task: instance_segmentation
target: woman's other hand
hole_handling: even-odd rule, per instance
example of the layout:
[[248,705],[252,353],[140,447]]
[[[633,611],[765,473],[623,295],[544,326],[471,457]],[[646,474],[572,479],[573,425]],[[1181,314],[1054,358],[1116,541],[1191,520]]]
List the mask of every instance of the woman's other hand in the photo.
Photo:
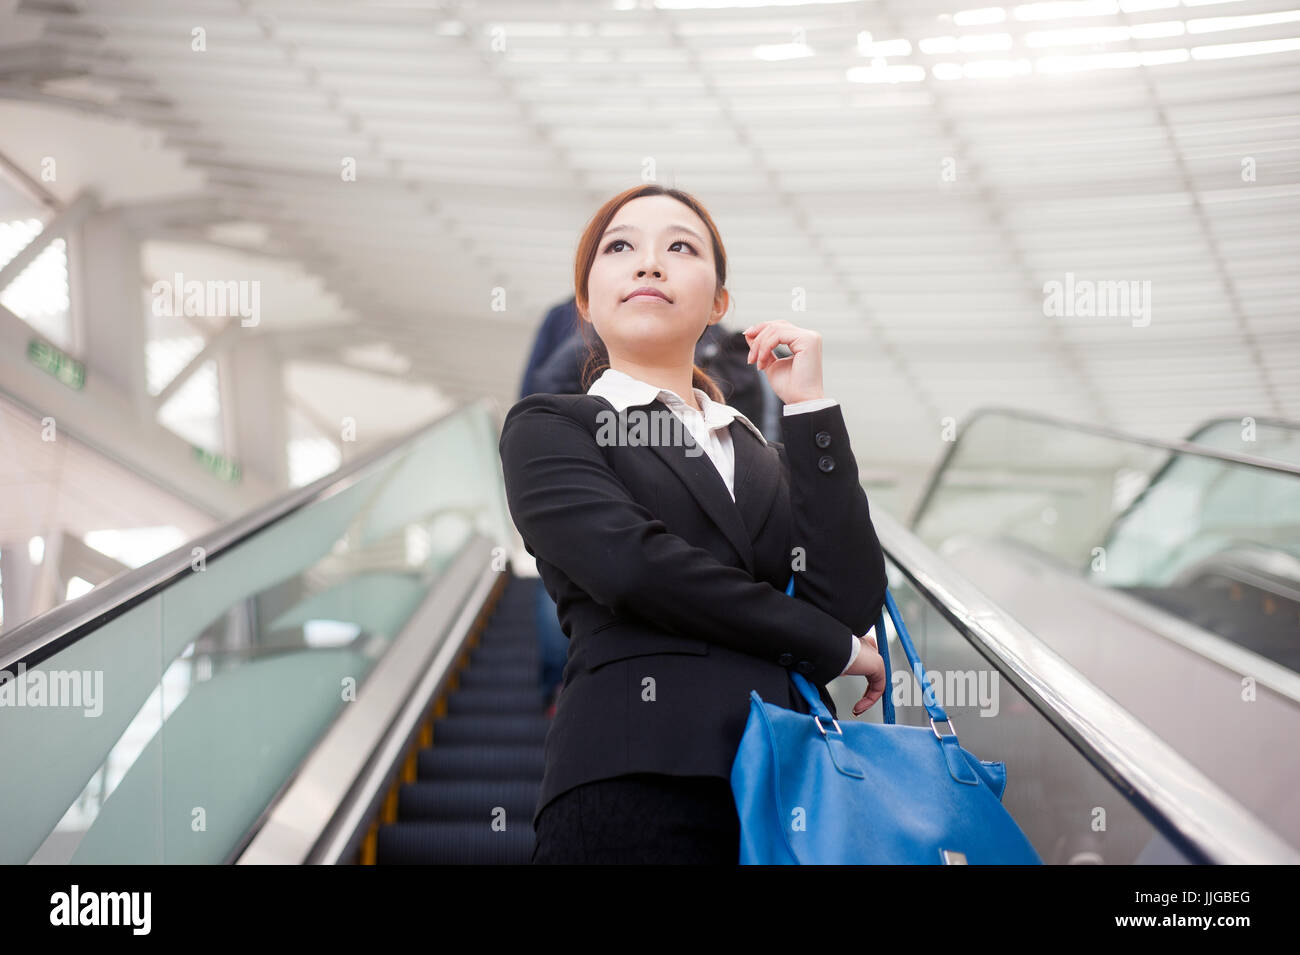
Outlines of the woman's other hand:
[[883,658],[876,648],[875,637],[864,636],[856,638],[861,642],[861,647],[852,665],[843,675],[865,676],[869,682],[863,697],[853,707],[853,714],[858,717],[877,702],[885,691],[885,668]]
[[[747,360],[766,374],[774,392],[786,404],[824,397],[822,367],[822,336],[818,332],[797,326],[785,320],[768,320],[749,327],[742,332],[751,346]],[[775,358],[772,351],[781,343],[790,348],[792,355],[785,358]]]

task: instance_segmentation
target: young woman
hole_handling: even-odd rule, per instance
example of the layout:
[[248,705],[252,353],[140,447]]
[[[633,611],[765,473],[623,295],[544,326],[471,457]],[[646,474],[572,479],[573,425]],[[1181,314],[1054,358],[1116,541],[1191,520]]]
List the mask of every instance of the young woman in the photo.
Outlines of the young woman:
[[[517,402],[506,416],[499,445],[510,512],[556,606],[569,645],[562,692],[545,743],[545,770],[535,817],[535,863],[738,863],[740,830],[729,775],[749,711],[749,692],[806,714],[809,709],[790,679],[791,670],[806,675],[834,713],[826,682],[842,674],[867,676],[868,689],[853,711],[860,715],[884,693],[884,664],[872,640],[860,639],[878,619],[886,588],[884,562],[839,405],[822,394],[821,335],[783,320],[764,321],[746,330],[750,355],[784,403],[782,442],[768,442],[750,421],[725,403],[716,385],[693,364],[695,343],[728,311],[725,251],[711,216],[688,193],[651,184],[625,191],[606,202],[586,227],[576,255],[575,289],[581,327],[590,326],[604,347],[609,364],[582,395],[534,394]],[[778,360],[772,352],[781,343],[794,353]],[[784,593],[793,572],[795,596]]]

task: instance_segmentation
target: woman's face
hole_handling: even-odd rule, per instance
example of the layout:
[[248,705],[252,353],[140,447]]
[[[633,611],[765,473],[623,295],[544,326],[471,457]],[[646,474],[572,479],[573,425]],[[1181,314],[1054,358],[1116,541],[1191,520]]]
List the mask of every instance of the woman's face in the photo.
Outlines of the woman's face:
[[[598,246],[588,279],[588,315],[611,357],[623,357],[644,364],[688,364],[693,361],[694,349],[706,326],[718,322],[727,310],[728,294],[724,288],[715,296],[717,278],[707,226],[690,208],[669,196],[643,196],[627,202],[616,212]],[[631,294],[643,286],[658,290],[664,297]]]

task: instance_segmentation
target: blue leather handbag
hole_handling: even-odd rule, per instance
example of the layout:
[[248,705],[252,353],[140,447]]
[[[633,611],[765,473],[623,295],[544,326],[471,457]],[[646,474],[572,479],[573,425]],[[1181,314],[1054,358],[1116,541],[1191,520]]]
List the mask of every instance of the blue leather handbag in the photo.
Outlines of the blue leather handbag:
[[[1042,864],[1041,858],[1001,802],[1007,779],[1004,762],[981,761],[961,747],[950,720],[939,705],[888,588],[884,602],[922,692],[931,727],[896,724],[884,611],[874,629],[886,669],[882,724],[852,721],[840,726],[804,675],[792,672],[790,676],[812,711],[806,715],[763,700],[751,689],[749,716],[730,776],[741,828],[740,864]],[[786,592],[793,596],[793,574]]]

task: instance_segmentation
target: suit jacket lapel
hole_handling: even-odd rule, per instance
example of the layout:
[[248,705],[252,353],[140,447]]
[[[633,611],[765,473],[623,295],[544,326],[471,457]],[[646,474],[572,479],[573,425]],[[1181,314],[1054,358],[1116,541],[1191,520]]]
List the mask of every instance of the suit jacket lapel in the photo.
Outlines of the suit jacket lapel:
[[736,505],[747,528],[747,537],[751,542],[760,530],[771,508],[780,483],[781,461],[776,448],[762,442],[749,428],[739,421],[733,421],[729,427],[734,451],[736,475]]
[[[703,448],[697,445],[689,456],[686,447],[672,444],[650,444],[653,451],[676,473],[709,516],[738,551],[749,573],[754,573],[753,543],[737,502],[733,501],[720,474]],[[672,413],[661,400],[657,399],[651,403],[668,414]]]
[[[685,446],[653,444],[648,446],[682,481],[700,505],[740,554],[747,570],[752,576],[755,572],[753,534],[761,527],[779,483],[779,459],[774,449],[762,446],[758,438],[741,423],[733,421],[729,428],[735,453],[737,498],[733,501],[720,474],[702,448],[688,457]],[[656,409],[671,415],[670,409],[659,398],[649,404]],[[612,407],[605,399],[597,397],[605,407]]]

